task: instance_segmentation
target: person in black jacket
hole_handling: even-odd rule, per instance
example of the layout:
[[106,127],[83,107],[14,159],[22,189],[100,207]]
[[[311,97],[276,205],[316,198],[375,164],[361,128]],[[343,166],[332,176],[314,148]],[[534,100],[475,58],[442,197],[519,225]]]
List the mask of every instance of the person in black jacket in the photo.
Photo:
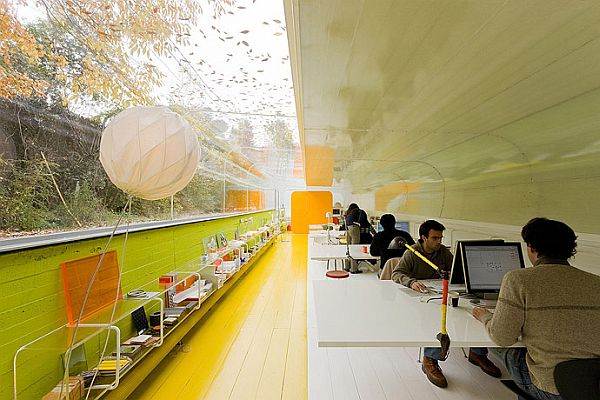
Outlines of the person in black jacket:
[[369,222],[368,217],[365,211],[359,208],[359,206],[355,203],[351,203],[347,209],[345,221],[346,229],[353,225],[360,225],[360,238],[358,243],[350,243],[353,244],[369,244],[372,242],[374,230],[372,226]]
[[385,214],[381,216],[380,223],[383,229],[383,232],[377,232],[374,236],[370,248],[370,254],[374,256],[380,256],[380,268],[384,268],[385,262],[391,258],[397,257],[401,257],[405,250],[405,248],[395,249],[388,249],[389,245],[394,238],[398,236],[404,238],[409,245],[415,244],[415,242],[409,233],[403,230],[399,230],[395,228],[396,221],[394,216],[391,214]]

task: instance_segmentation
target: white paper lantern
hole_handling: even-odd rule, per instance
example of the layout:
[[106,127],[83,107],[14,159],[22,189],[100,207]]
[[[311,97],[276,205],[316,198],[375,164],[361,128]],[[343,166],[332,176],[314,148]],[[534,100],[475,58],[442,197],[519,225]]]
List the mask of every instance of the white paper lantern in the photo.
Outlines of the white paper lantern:
[[200,150],[197,138],[191,127],[184,118],[165,107],[157,106],[155,107],[135,107],[122,111],[110,121],[102,135],[100,145],[100,160],[111,181],[118,187],[127,193],[148,200],[155,200],[171,196],[184,188],[193,177],[200,157]]

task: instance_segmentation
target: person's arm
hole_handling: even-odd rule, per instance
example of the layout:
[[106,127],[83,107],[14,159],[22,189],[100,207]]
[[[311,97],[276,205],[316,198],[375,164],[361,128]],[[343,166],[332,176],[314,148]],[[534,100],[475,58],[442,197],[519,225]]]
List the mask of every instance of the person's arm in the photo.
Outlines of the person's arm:
[[494,314],[492,314],[486,310],[475,308],[473,310],[473,315],[484,324],[492,340],[497,344],[504,347],[509,346],[517,342],[522,332],[525,319],[525,313],[524,302],[519,292],[519,286],[514,274],[510,272],[504,276],[500,291],[499,297]]
[[413,258],[410,252],[405,252],[398,264],[394,269],[392,273],[392,280],[397,283],[399,283],[407,287],[412,288],[411,285],[412,283],[417,281],[416,279],[411,277],[414,269],[414,262]]
[[403,235],[409,245],[414,245],[416,243],[412,237],[408,232],[404,231],[401,231],[405,234]]
[[373,256],[381,256],[382,251],[381,250],[381,243],[383,238],[379,234],[375,234],[372,241],[370,248],[370,254]]

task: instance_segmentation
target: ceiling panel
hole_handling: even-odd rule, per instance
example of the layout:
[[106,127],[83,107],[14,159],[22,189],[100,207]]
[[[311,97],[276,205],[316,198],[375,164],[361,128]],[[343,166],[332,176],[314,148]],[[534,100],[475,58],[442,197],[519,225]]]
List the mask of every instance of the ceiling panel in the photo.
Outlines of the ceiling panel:
[[[427,211],[426,215],[467,218],[491,221],[516,221],[524,215],[557,208],[539,202],[549,187],[555,187],[566,208],[574,204],[572,194],[560,191],[559,186],[579,180],[588,184],[599,179],[593,171],[600,165],[600,7],[597,1],[449,1],[444,0],[316,1],[286,0],[287,13],[298,16],[294,22],[288,18],[288,30],[296,50],[292,55],[292,63],[298,63],[295,89],[298,108],[302,115],[300,130],[305,143],[327,145],[335,149],[333,162],[334,182],[349,181],[355,194],[385,188],[386,198],[392,197],[389,188],[420,182],[402,201],[395,199],[392,208],[414,206],[393,211]],[[521,204],[523,209],[508,216],[486,204],[465,206],[470,195],[484,202],[494,197],[494,190],[506,197],[511,194],[511,186],[523,188],[528,186],[528,196],[516,195],[505,203]],[[438,201],[446,191],[454,194],[452,201]],[[600,230],[589,223],[579,222],[587,230]],[[306,157],[305,165],[320,162]]]

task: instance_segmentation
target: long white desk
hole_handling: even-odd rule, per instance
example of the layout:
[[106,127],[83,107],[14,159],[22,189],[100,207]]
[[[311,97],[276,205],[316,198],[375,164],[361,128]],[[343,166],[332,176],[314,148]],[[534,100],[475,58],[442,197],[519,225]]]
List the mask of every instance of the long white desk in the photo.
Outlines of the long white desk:
[[[310,231],[308,234],[309,238],[320,237],[327,237],[328,235],[326,230],[319,230],[315,231]],[[347,231],[343,230],[342,231],[338,230],[332,230],[330,231],[329,232],[329,237],[333,238],[338,239],[342,237],[345,237]]]
[[[323,261],[327,261],[347,258],[347,245],[313,245],[310,258],[313,260]],[[349,245],[350,255],[354,260],[374,260],[379,259],[379,257],[370,255],[369,251],[371,246],[369,245]],[[364,246],[366,246],[368,252],[364,253],[362,250]]]
[[[433,300],[429,303],[421,302],[421,298],[426,298],[411,290],[391,281],[351,280],[334,280],[313,281],[314,296],[317,320],[318,347],[419,347],[423,346],[440,347],[436,336],[441,330],[441,300]],[[451,340],[451,347],[497,347],[489,337],[482,323],[473,318],[465,299],[460,299],[459,306],[454,308],[449,305],[447,315],[447,330]]]

